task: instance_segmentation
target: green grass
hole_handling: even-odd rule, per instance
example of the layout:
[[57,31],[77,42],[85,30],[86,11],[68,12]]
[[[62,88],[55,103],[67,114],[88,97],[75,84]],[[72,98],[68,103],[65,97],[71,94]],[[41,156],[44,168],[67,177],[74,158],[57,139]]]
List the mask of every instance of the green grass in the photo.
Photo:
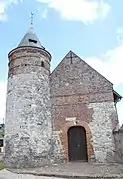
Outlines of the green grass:
[[0,162],[0,170],[3,170],[5,168],[5,164],[1,161]]

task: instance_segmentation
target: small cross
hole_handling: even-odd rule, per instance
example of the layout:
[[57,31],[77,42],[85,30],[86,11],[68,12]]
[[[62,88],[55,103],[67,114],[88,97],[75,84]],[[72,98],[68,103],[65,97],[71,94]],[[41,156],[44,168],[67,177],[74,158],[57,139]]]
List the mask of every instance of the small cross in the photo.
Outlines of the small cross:
[[34,21],[34,13],[31,12],[31,25],[33,25]]
[[73,58],[75,58],[75,55],[71,52],[73,51],[70,51],[69,56],[66,58],[69,58],[71,60],[71,64],[73,64]]

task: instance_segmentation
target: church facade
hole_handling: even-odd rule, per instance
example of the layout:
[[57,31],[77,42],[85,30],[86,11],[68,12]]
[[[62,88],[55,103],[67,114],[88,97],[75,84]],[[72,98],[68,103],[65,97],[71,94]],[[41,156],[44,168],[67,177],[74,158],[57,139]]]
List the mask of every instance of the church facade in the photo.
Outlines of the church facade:
[[12,167],[22,166],[26,167],[39,166],[51,163],[75,161],[88,162],[97,162],[102,163],[115,161],[115,155],[116,151],[115,142],[113,131],[119,127],[116,104],[122,97],[118,93],[113,90],[113,84],[95,70],[72,51],[68,52],[68,53],[54,70],[51,74],[50,70],[51,54],[42,46],[35,33],[33,27],[31,27],[26,34],[18,46],[9,53],[9,68],[8,77],[7,98],[6,107],[5,130],[5,155],[4,159],[7,166]]
[[114,140],[113,131],[118,125],[118,121],[116,108],[115,103],[119,100],[120,96],[113,90],[113,85],[99,73],[93,69],[79,57],[77,55],[70,51],[62,61],[51,74],[51,91],[52,113],[52,118],[53,122],[54,130],[58,132],[60,137],[61,145],[61,149],[64,154],[65,160],[76,160],[93,161],[100,162],[113,161],[115,154],[115,144]]

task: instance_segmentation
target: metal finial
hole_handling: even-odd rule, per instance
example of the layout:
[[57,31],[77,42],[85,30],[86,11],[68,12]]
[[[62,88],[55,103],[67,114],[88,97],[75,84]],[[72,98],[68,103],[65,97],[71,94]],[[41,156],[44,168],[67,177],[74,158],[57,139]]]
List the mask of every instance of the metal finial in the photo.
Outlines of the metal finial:
[[33,25],[34,21],[34,13],[31,12],[31,25]]

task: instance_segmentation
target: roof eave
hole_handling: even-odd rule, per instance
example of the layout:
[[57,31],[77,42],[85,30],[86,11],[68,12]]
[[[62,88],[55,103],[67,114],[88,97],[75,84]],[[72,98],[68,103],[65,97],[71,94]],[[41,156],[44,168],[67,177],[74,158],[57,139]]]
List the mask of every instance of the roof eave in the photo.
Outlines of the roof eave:
[[113,89],[113,94],[116,95],[116,96],[119,102],[123,97],[114,90]]

